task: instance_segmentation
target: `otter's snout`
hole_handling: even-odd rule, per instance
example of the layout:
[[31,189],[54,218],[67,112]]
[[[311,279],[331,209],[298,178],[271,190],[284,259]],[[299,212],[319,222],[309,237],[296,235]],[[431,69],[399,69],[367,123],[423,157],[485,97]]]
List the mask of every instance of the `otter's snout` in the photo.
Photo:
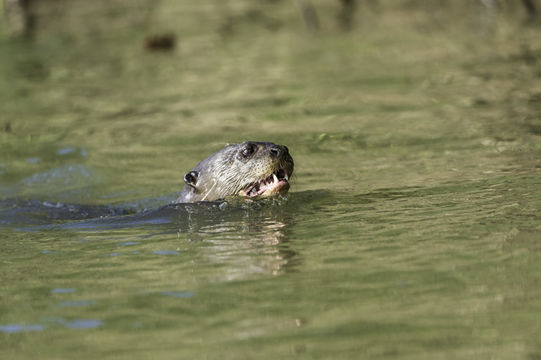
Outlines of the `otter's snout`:
[[286,146],[278,145],[273,144],[271,148],[269,150],[271,157],[277,159],[283,156],[285,156],[289,154],[288,149]]

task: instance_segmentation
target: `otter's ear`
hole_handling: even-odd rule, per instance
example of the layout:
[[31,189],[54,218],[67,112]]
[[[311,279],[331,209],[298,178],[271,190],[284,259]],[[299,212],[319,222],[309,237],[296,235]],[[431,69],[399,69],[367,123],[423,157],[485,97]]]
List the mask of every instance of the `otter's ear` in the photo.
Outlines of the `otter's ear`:
[[191,172],[186,173],[184,177],[184,180],[187,185],[192,187],[195,188],[199,174],[197,171],[189,171]]

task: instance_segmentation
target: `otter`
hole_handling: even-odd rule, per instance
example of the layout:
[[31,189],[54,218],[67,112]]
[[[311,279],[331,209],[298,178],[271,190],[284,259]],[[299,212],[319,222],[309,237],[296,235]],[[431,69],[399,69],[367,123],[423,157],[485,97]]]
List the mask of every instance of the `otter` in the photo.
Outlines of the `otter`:
[[179,197],[173,203],[189,203],[203,201],[213,201],[232,196],[240,196],[246,198],[260,198],[285,193],[290,189],[289,180],[293,172],[294,163],[287,147],[268,142],[247,141],[242,143],[227,146],[203,160],[184,176],[185,185]]

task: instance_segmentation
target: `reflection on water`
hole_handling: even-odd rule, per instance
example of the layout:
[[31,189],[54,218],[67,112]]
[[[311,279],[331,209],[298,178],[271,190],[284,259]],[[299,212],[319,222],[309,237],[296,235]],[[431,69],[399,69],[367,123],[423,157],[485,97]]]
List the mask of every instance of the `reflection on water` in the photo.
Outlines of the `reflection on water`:
[[[97,328],[103,325],[100,320],[90,319],[79,319],[67,321],[62,319],[56,319],[53,323],[52,327],[59,326],[59,325],[70,329],[90,329]],[[45,325],[37,324],[9,324],[7,325],[0,325],[0,332],[7,333],[13,333],[28,332],[41,331],[47,329],[49,324]],[[45,322],[49,323],[50,321]]]
[[228,267],[224,273],[220,273],[216,280],[231,280],[240,279],[253,274],[277,274],[283,271],[293,270],[294,260],[297,255],[288,245],[287,234],[288,228],[292,226],[291,215],[284,216],[282,206],[287,201],[283,200],[258,203],[235,203],[231,205],[225,202],[215,205],[213,212],[203,211],[196,205],[180,205],[185,208],[187,214],[186,218],[179,217],[179,236],[185,236],[189,241],[202,243],[206,260],[212,263],[227,263]]
[[[238,280],[254,274],[278,274],[284,271],[294,270],[293,261],[297,255],[295,251],[291,250],[284,239],[284,232],[288,230],[283,222],[268,220],[261,222],[252,222],[244,220],[239,223],[222,223],[218,225],[207,225],[199,229],[195,239],[206,243],[204,255],[210,263],[228,263],[226,271],[217,275],[216,281],[231,280]],[[189,236],[190,240],[194,241],[194,238]]]
[[7,325],[1,325],[0,328],[0,332],[10,333],[14,333],[30,331],[39,331],[44,329],[44,326],[37,324],[28,325],[18,324],[9,324]]
[[[228,264],[227,272],[220,275],[218,280],[232,280],[255,274],[277,274],[287,269],[292,270],[296,253],[289,248],[286,234],[292,218],[291,214],[284,216],[283,209],[287,202],[286,197],[267,201],[253,202],[211,202],[207,203],[170,205],[157,209],[129,215],[134,211],[122,207],[100,206],[92,206],[34,201],[6,200],[0,203],[1,225],[8,226],[17,225],[20,230],[36,232],[48,229],[61,229],[75,231],[92,231],[101,232],[107,229],[121,230],[156,225],[164,225],[166,234],[176,228],[177,236],[191,242],[201,242],[208,262]],[[180,255],[180,251],[163,249],[151,252],[156,255]],[[136,247],[141,241],[124,241],[116,245],[122,247],[127,246]],[[73,289],[52,289],[54,293],[76,291]],[[146,241],[152,240],[156,233],[143,236]],[[121,252],[112,252],[108,256],[120,256]],[[56,253],[50,250],[42,250],[42,253]],[[136,255],[140,252],[131,250],[131,254]]]
[[[526,1],[265,1],[234,0],[217,2],[155,1],[68,1],[62,11],[46,0],[33,2],[38,22],[28,39],[7,38],[0,30],[0,349],[5,359],[66,358],[97,359],[258,358],[372,358],[421,359],[468,358],[541,359],[539,263],[540,197],[541,42],[535,7],[525,11]],[[182,176],[200,159],[230,143],[251,139],[287,144],[298,168],[288,197],[254,203],[233,201],[169,206],[182,187]]]
[[[215,202],[195,204],[176,204],[132,214],[123,215],[120,207],[115,214],[108,213],[104,207],[58,204],[54,206],[36,201],[4,200],[1,208],[7,216],[4,226],[18,225],[20,233],[51,231],[57,233],[53,242],[47,241],[29,253],[35,257],[37,249],[43,261],[64,264],[45,277],[50,279],[39,283],[50,288],[39,297],[47,305],[34,316],[36,324],[6,323],[0,327],[0,333],[24,333],[37,331],[84,330],[97,329],[114,322],[104,309],[117,309],[119,300],[137,307],[140,302],[148,304],[168,303],[168,307],[182,300],[200,299],[206,290],[187,280],[186,271],[204,271],[197,276],[199,282],[219,284],[252,279],[259,276],[279,275],[295,270],[300,263],[298,253],[290,246],[287,234],[292,225],[291,214],[287,210],[289,199],[281,198],[275,200],[256,202]],[[86,269],[84,277],[91,279],[112,275],[111,270],[117,273],[129,272],[134,281],[125,282],[122,301],[113,294],[90,291],[86,285],[69,280],[80,266]],[[130,313],[128,328],[144,328],[152,325],[142,312]],[[84,318],[85,313],[97,313],[97,318]],[[101,212],[103,216],[86,219]],[[219,270],[209,272],[214,266]]]

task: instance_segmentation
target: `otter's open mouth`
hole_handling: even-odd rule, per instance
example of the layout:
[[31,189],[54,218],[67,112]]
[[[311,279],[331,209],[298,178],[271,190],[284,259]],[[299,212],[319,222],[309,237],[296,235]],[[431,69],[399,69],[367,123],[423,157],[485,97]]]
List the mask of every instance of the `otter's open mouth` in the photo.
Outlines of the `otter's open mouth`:
[[240,195],[252,198],[262,196],[264,197],[279,193],[284,193],[288,191],[289,187],[289,175],[285,169],[279,169],[267,177],[254,183],[250,185],[244,190],[240,190]]

